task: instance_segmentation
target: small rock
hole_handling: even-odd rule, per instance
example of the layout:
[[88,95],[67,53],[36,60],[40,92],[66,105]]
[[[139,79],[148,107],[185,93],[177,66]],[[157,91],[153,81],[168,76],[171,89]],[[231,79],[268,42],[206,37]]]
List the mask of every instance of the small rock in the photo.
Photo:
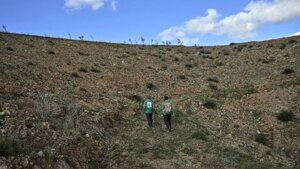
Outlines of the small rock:
[[232,139],[232,134],[228,134],[224,137],[227,139]]
[[38,157],[44,157],[44,155],[43,151],[40,151],[37,153]]
[[64,160],[62,159],[58,159],[55,164],[55,167],[53,168],[60,169],[71,169],[71,168],[68,163]]
[[8,169],[8,167],[6,165],[2,164],[1,166],[0,164],[0,169]]
[[91,136],[88,134],[88,133],[84,136],[88,138]]
[[32,169],[40,169],[42,168],[36,165],[34,165]]
[[4,112],[0,112],[0,117],[1,117],[5,116],[5,112],[3,111]]
[[3,119],[0,119],[0,126],[3,126],[5,122]]
[[27,167],[29,163],[28,159],[27,158],[23,161],[22,165],[23,167]]

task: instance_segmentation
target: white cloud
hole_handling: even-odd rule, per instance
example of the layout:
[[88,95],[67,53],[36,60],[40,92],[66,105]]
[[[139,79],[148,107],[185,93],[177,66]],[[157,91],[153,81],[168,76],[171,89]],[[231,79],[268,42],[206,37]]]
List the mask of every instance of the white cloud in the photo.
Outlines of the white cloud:
[[203,17],[197,17],[188,21],[185,23],[185,27],[189,34],[190,33],[195,33],[206,34],[212,32],[215,28],[217,20],[219,17],[219,15],[215,9],[208,9],[207,12],[207,16]]
[[178,38],[186,42],[195,42],[199,40],[199,38],[189,37],[195,34],[204,34],[211,33],[215,28],[217,19],[219,16],[216,10],[212,9],[208,9],[207,12],[207,16],[203,17],[197,17],[186,22],[183,25],[179,26],[174,26],[167,29],[158,34],[158,36],[161,40],[165,40],[172,41],[178,39]]
[[116,11],[117,9],[117,4],[116,0],[112,0],[111,3],[112,10]]
[[300,31],[298,32],[297,32],[289,36],[299,36],[300,35]]
[[229,35],[229,36],[241,39],[246,39],[252,37],[256,34],[256,30],[262,27],[267,24],[274,23],[278,23],[286,21],[297,18],[300,18],[300,0],[275,0],[271,2],[269,1],[252,1],[245,7],[244,11],[238,13],[234,15],[229,16],[219,21],[217,33],[222,34]]
[[158,38],[170,40],[178,38],[184,38],[193,36],[209,34],[226,35],[230,37],[241,39],[246,39],[252,37],[256,35],[256,31],[267,24],[274,24],[283,22],[299,18],[300,20],[300,0],[275,0],[271,1],[262,0],[258,1],[251,1],[244,9],[244,10],[236,14],[222,18],[220,14],[214,9],[207,9],[207,16],[202,17],[200,16],[190,20],[179,26],[173,26],[165,30],[158,34]]
[[116,5],[116,0],[65,0],[65,1],[64,5],[68,8],[76,10],[80,9],[86,6],[90,6],[92,9],[93,10],[97,10],[104,6],[108,1],[111,1],[111,6],[114,11],[117,10]]

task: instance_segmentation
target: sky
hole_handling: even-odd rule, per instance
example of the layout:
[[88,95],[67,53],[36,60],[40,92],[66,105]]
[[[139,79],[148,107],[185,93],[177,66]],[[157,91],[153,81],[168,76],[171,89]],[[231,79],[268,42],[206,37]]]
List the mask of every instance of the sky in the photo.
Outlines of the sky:
[[0,0],[0,30],[15,33],[54,37],[78,39],[79,36],[83,36],[85,40],[118,43],[141,43],[142,36],[146,44],[157,43],[162,44],[167,41],[177,45],[179,38],[182,43],[187,46],[198,45],[204,46],[219,45],[225,45],[235,42],[259,41],[273,39],[295,35],[300,35],[300,0],[188,0]]

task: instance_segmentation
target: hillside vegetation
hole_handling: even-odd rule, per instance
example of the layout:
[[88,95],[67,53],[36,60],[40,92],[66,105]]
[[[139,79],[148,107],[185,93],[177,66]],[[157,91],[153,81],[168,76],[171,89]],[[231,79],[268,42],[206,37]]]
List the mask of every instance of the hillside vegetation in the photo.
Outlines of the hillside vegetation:
[[[0,33],[0,168],[26,168],[43,169],[54,168],[65,169],[74,168],[78,169],[97,168],[186,168],[262,169],[277,168],[295,169],[300,167],[300,36],[261,42],[235,43],[225,46],[197,47],[173,46],[152,46],[99,43],[4,33]],[[172,121],[174,131],[168,132],[165,128],[159,107],[164,95],[170,96],[177,107]],[[141,110],[143,99],[148,96],[153,96],[157,112],[154,115],[154,128],[148,128],[145,116]]]

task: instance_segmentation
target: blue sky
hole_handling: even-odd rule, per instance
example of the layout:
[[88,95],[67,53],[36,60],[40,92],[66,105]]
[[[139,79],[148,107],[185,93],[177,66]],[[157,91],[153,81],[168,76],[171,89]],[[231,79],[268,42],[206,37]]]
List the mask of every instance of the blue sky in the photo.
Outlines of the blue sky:
[[4,31],[3,26],[4,24],[8,32],[29,34],[56,37],[69,38],[70,32],[72,39],[77,39],[81,35],[87,40],[123,43],[129,43],[129,39],[140,42],[142,36],[148,44],[156,40],[160,43],[163,41],[170,41],[174,44],[177,44],[177,39],[181,39],[185,45],[221,45],[228,44],[232,42],[257,41],[277,38],[300,34],[300,0],[226,0],[224,1],[216,0],[113,0],[0,0],[0,20],[1,30]]

